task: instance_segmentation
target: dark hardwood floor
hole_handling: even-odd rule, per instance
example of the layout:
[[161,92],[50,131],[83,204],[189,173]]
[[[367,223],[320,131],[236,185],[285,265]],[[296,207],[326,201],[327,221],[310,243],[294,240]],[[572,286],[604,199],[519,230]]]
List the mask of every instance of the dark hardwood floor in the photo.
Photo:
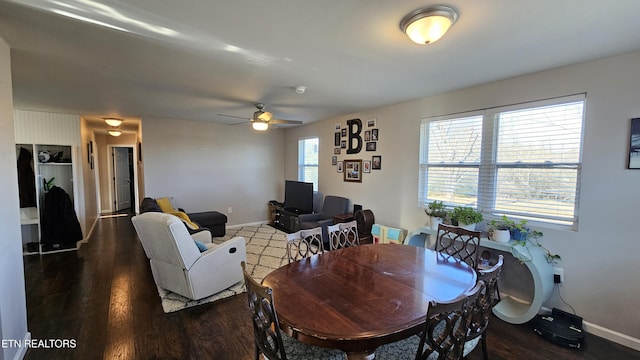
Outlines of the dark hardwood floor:
[[[100,219],[89,242],[76,251],[39,256],[33,255],[25,257],[25,267],[28,325],[33,339],[76,339],[75,349],[30,349],[25,359],[215,359],[246,360],[253,359],[253,336],[244,294],[219,301],[167,314],[163,312],[147,260],[128,216]],[[493,317],[488,333],[488,346],[490,358],[495,360],[510,359],[640,359],[640,353],[589,334],[585,351],[566,349],[547,342],[535,335],[529,327],[512,325]],[[480,346],[468,357],[472,360],[483,359]]]

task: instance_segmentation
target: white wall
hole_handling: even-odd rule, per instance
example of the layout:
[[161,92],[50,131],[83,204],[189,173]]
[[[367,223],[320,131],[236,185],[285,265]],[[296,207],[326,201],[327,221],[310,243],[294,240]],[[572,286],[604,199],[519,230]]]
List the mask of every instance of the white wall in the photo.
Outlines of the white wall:
[[[0,179],[0,224],[0,249],[0,307],[0,339],[21,341],[30,336],[27,330],[26,305],[23,260],[22,255],[17,176],[17,169],[15,159],[15,145],[10,58],[9,46],[0,37],[0,166],[3,170],[3,175]],[[1,347],[0,352],[0,360],[21,358],[24,354],[24,349],[13,347]]]
[[[227,225],[242,224],[268,220],[267,202],[272,199],[283,199],[284,134],[282,129],[271,129],[265,132],[256,132],[249,126],[229,126],[210,122],[149,118],[142,118],[142,133],[144,137],[142,151],[146,196],[157,198],[165,196],[173,197],[176,206],[184,208],[187,212],[218,211],[227,215],[229,219]],[[232,213],[227,212],[228,207],[232,207]]]
[[[295,152],[298,138],[316,135],[320,137],[320,168],[319,189],[325,194],[343,195],[373,211],[377,222],[410,230],[425,225],[425,213],[417,206],[419,129],[421,119],[429,117],[586,92],[586,122],[584,131],[583,178],[580,191],[579,230],[575,232],[544,229],[543,245],[562,256],[561,266],[565,268],[565,281],[560,287],[563,297],[591,326],[587,329],[597,333],[600,326],[623,335],[617,339],[625,338],[638,349],[640,344],[640,313],[637,309],[637,300],[640,296],[637,246],[640,236],[637,225],[640,206],[640,171],[626,169],[629,138],[630,118],[640,116],[640,52],[636,52],[528,75],[341,117],[287,130],[285,176],[295,176],[297,167]],[[363,183],[345,183],[332,165],[334,125],[352,118],[376,118],[380,134],[376,154],[382,155],[382,170],[363,175]],[[339,159],[350,158],[370,159],[372,152],[363,152],[354,156],[340,155]],[[547,305],[566,309],[554,294]]]

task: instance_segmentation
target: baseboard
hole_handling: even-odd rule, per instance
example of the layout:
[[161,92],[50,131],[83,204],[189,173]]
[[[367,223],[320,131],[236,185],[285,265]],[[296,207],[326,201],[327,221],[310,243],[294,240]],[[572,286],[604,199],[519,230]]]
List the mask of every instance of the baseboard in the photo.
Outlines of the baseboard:
[[242,224],[230,225],[226,226],[226,229],[231,229],[240,228],[244,226],[257,226],[270,223],[268,222],[270,221],[258,221],[260,222],[255,222]]
[[76,246],[78,249],[84,244],[88,243],[95,228],[98,222],[99,218],[100,217],[96,217],[90,228],[90,229],[86,236],[82,240],[78,241]]
[[[628,347],[637,351],[640,351],[640,339],[629,336],[593,323],[583,320],[583,328],[586,332],[627,347]],[[552,309],[543,306],[541,310],[550,313]]]
[[602,327],[602,326],[585,321],[583,321],[583,327],[586,332],[603,338],[608,340],[633,349],[640,352],[640,339],[636,338],[617,332],[613,330]]
[[[17,352],[14,357],[14,360],[23,360],[26,355],[28,349],[27,346],[20,346],[18,351]],[[22,344],[24,345],[27,341],[31,340],[31,333],[27,332],[24,337],[21,343]]]

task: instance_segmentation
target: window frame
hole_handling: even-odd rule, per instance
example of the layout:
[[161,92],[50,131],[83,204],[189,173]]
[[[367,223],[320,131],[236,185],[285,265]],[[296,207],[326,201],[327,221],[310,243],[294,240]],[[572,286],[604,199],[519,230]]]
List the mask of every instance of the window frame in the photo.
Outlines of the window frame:
[[[314,191],[318,191],[319,165],[319,158],[320,142],[318,136],[312,136],[298,139],[298,181],[307,182],[312,182],[314,185]],[[316,145],[315,154],[316,156],[315,163],[306,163],[306,146],[308,146],[310,140],[315,140],[315,147]],[[312,179],[312,181],[308,181],[308,179],[305,179],[306,169],[309,168],[316,168],[315,175],[316,173],[315,179]]]
[[[421,121],[420,135],[419,180],[418,203],[420,207],[426,207],[433,199],[428,198],[428,183],[429,169],[443,167],[478,168],[476,203],[473,207],[482,211],[486,218],[490,220],[506,215],[518,219],[527,219],[532,226],[543,226],[551,228],[566,229],[576,231],[578,227],[579,198],[584,148],[584,138],[586,115],[586,93],[489,108],[469,112],[426,118]],[[497,151],[499,131],[499,125],[498,118],[501,113],[517,110],[524,110],[542,107],[574,103],[582,101],[582,111],[580,129],[578,160],[574,162],[540,162],[536,163],[502,162],[497,162]],[[571,220],[562,217],[517,211],[496,210],[498,170],[507,168],[552,169],[560,169],[571,168],[576,170],[576,184],[574,189],[573,216]],[[436,121],[459,119],[464,119],[478,115],[482,116],[480,163],[476,164],[467,163],[449,164],[444,163],[436,164],[429,164],[429,125]],[[444,201],[447,206],[454,207],[462,204]]]

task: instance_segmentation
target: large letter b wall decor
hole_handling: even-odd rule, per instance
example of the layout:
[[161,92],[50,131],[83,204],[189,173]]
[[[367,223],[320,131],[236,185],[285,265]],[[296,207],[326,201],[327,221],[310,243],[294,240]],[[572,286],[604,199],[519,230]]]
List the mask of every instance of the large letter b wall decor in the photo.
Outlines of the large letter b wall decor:
[[[360,152],[362,148],[363,141],[360,135],[362,128],[362,121],[359,119],[352,119],[347,121],[347,125],[349,130],[348,135],[347,147],[346,152],[348,154],[356,154]],[[355,140],[355,146],[353,145]]]

